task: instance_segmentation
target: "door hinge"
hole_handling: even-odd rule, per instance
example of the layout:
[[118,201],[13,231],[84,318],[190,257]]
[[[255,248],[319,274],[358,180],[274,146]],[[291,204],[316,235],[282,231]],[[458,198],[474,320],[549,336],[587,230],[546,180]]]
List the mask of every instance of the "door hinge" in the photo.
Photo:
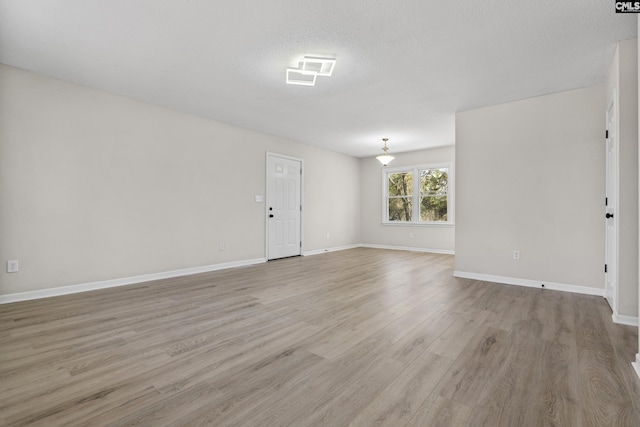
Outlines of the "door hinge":
[[300,240],[300,246],[302,249],[302,242]]
[[300,168],[300,175],[302,175],[302,168]]
[[609,198],[605,197],[605,206],[608,206],[608,199]]
[[604,269],[605,273],[607,273],[607,264],[605,264],[605,268]]
[[609,132],[607,129],[605,133],[605,138],[608,139],[609,137]]
[[302,205],[300,205],[300,210],[302,213]]

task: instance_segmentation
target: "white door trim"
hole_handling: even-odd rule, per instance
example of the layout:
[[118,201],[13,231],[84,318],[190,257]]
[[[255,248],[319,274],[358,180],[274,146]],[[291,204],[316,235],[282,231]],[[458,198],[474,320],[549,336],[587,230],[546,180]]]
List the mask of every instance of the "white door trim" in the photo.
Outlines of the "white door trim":
[[269,181],[269,170],[268,165],[270,157],[276,157],[300,162],[301,167],[300,188],[300,203],[302,207],[300,218],[300,237],[301,243],[300,254],[304,254],[304,176],[305,172],[304,159],[268,151],[267,150],[265,158],[265,228],[265,259],[269,261]]

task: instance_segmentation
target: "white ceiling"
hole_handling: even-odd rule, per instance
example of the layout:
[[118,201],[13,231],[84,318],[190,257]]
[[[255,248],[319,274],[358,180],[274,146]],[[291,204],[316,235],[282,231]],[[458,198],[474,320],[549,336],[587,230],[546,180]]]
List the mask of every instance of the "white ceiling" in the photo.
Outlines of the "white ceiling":
[[[181,0],[0,0],[0,62],[6,64],[155,104],[359,157],[380,154],[383,136],[388,138],[391,153],[453,144],[455,112],[604,82],[616,41],[637,37],[636,14],[615,14],[613,0],[548,0],[526,1],[482,0]],[[320,77],[315,87],[285,85],[285,69],[305,54],[333,56],[338,60],[332,77]]]

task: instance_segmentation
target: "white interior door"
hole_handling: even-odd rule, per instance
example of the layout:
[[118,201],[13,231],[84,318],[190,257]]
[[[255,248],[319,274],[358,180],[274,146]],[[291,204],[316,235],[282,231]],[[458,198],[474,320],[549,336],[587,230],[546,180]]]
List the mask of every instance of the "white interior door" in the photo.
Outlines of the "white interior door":
[[271,154],[267,154],[267,222],[268,226],[267,243],[267,256],[268,260],[300,255],[302,250],[301,235],[301,222],[302,200],[301,192],[302,170],[302,160]]
[[606,173],[605,226],[605,296],[615,315],[617,312],[617,231],[617,181],[618,170],[617,165],[617,121],[615,107],[615,93],[606,115],[607,126],[606,143]]

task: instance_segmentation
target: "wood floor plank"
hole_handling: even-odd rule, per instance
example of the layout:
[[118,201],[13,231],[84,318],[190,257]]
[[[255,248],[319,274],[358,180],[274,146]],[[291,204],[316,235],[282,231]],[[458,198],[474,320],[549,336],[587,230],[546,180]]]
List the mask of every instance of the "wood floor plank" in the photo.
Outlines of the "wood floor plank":
[[634,407],[621,370],[627,367],[617,365],[614,350],[604,322],[600,316],[598,307],[592,299],[580,298],[576,300],[575,316],[576,320],[576,338],[578,357],[579,376],[585,377],[584,386],[580,387],[582,418],[585,425],[639,425],[640,421]]
[[535,397],[525,414],[525,419],[537,422],[540,425],[563,426],[582,425],[582,416],[579,410],[579,394],[577,376],[578,378],[577,352],[575,343],[567,344],[557,341],[544,341],[541,356],[536,362],[534,376],[537,380],[526,392]]
[[418,319],[432,315],[429,311],[429,301],[361,341],[357,343],[344,353],[335,359],[325,361],[310,375],[305,380],[273,394],[254,411],[254,416],[245,420],[246,425],[296,425],[299,419],[303,419],[313,412],[319,402],[325,401],[335,394],[336,390],[363,374],[371,370],[379,356],[395,342],[402,338]]
[[451,359],[456,359],[468,344],[468,341],[481,332],[484,327],[483,323],[489,315],[489,312],[471,309],[464,314],[459,314],[451,324],[450,326],[445,329],[427,349],[427,351],[447,357]]
[[354,426],[396,426],[406,424],[413,416],[440,380],[454,361],[428,352],[425,352],[406,368],[381,392],[365,408],[349,425]]
[[227,425],[235,423],[243,423],[243,419],[251,415],[263,399],[268,399],[279,390],[289,388],[291,384],[299,382],[306,373],[324,362],[322,358],[308,352],[292,348],[268,357],[249,367],[239,375],[227,375],[209,381],[221,394],[218,399],[209,399],[206,405],[197,410],[181,417],[176,421],[180,425],[200,426],[221,425]]
[[[186,388],[199,381],[212,379],[221,375],[234,374],[240,376],[246,365],[252,362],[258,353],[264,357],[281,353],[282,349],[295,348],[303,339],[313,334],[316,328],[311,325],[296,324],[283,327],[283,325],[274,325],[270,328],[265,328],[260,336],[254,336],[250,339],[230,342],[225,342],[221,345],[216,345],[202,349],[209,362],[203,365],[193,364],[180,370],[181,376],[169,373],[158,375],[153,382],[154,386],[162,391]],[[181,366],[180,358],[175,365]],[[201,358],[196,355],[195,360]]]
[[299,426],[346,425],[382,390],[401,372],[403,365],[395,360],[380,356],[371,366],[368,370],[351,382],[346,384],[335,394],[328,399],[321,400],[313,407],[313,411],[304,419],[300,420]]
[[462,427],[468,425],[468,421],[472,415],[471,408],[465,406],[444,398],[436,393],[432,393],[415,413],[407,425],[407,427],[422,427],[426,426],[435,427]]
[[215,387],[205,382],[201,382],[191,387],[166,396],[162,396],[158,399],[151,402],[142,409],[129,414],[123,417],[116,413],[108,412],[102,415],[103,419],[108,420],[109,424],[115,426],[163,426],[176,425],[176,422],[182,414],[191,414],[205,406],[212,400],[220,396],[221,392],[216,390]]
[[327,358],[332,359],[343,353],[362,337],[366,337],[408,313],[424,301],[417,299],[410,299],[410,301],[404,300],[392,306],[385,310],[375,312],[361,318],[351,318],[338,327],[332,328],[331,334],[326,336],[319,342],[310,347],[310,351]]
[[482,397],[488,385],[495,380],[496,373],[505,362],[510,345],[509,340],[509,334],[501,330],[486,327],[482,327],[470,340],[455,360],[449,371],[445,374],[435,390],[439,392],[441,396],[468,407],[474,407]]
[[[631,363],[635,361],[635,354],[638,351],[634,349],[637,338],[637,334],[638,328],[632,326],[622,325],[615,325],[610,321],[612,312],[608,305],[599,305],[599,309],[603,322],[606,327],[613,346],[615,357],[624,381],[628,389],[631,396],[640,396],[640,381],[637,381],[637,377],[633,369],[629,367]],[[640,399],[631,399],[637,417],[640,419]]]
[[63,425],[108,426],[132,425],[299,426],[389,425],[400,426],[640,426],[640,382],[629,364],[637,351],[637,329],[613,324],[606,301],[597,297],[454,278],[452,255],[358,248],[314,256],[290,258],[256,265],[126,286],[0,306],[0,426]]
[[503,307],[497,311],[490,311],[484,324],[487,326],[508,331],[512,329],[516,323],[520,321],[522,318],[523,307],[525,306],[525,299],[521,297],[512,298],[506,297]]
[[150,367],[162,365],[168,361],[168,356],[160,352],[148,354],[141,353],[137,357],[132,356],[127,362],[117,367],[109,367],[93,372],[91,376],[86,378],[80,377],[65,378],[60,381],[45,382],[18,394],[13,392],[0,394],[0,413],[12,423],[19,425],[26,424],[42,420],[55,424],[56,416],[69,411],[73,411],[75,406],[95,401],[96,405],[101,405],[105,397],[117,391],[134,386],[140,390],[145,389],[151,385],[145,382],[133,383],[132,378],[134,372],[146,372]]
[[[453,395],[454,400],[474,407],[474,416],[469,421],[469,425],[478,426],[492,425],[501,426],[526,425],[538,425],[535,420],[527,420],[530,424],[525,423],[525,416],[532,413],[528,411],[529,406],[540,404],[532,396],[541,397],[535,393],[541,379],[535,378],[535,363],[539,358],[542,350],[541,345],[542,325],[536,320],[518,322],[511,331],[500,333],[507,338],[497,340],[498,343],[506,343],[506,346],[496,346],[500,351],[498,357],[494,357],[491,368],[483,371],[491,373],[484,377],[485,381],[482,388],[475,387],[476,394],[471,394],[466,390],[459,391],[451,388],[451,384],[446,385],[445,390],[454,390]],[[471,400],[459,401],[458,395]]]
[[414,322],[411,329],[407,332],[405,336],[392,345],[387,352],[390,357],[402,362],[406,365],[410,363],[426,350],[441,334],[451,326],[454,321],[458,318],[459,314],[451,311],[445,307],[439,306],[436,312],[428,312],[429,316],[421,322]]

